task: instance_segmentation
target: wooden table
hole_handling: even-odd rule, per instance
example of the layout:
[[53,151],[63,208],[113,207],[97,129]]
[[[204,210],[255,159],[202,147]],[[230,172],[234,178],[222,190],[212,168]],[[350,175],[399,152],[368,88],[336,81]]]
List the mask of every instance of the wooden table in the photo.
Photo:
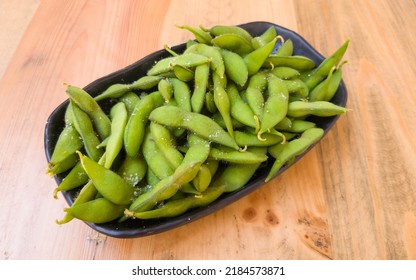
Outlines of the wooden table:
[[[273,0],[209,1],[175,0],[135,1],[61,1],[45,0],[14,6],[10,13],[24,12],[19,21],[0,19],[3,32],[9,31],[2,24],[21,25],[15,36],[19,44],[2,40],[1,46],[10,52],[0,83],[0,135],[0,259],[416,259],[416,38],[416,6],[413,0],[343,1]],[[138,239],[117,239],[98,234],[79,220],[61,226],[55,225],[55,219],[61,217],[66,203],[63,198],[53,199],[54,180],[45,174],[46,161],[43,143],[43,136],[46,120],[54,108],[66,99],[62,83],[67,82],[81,86],[132,63],[166,44],[173,45],[191,38],[190,33],[175,27],[175,23],[192,25],[237,24],[252,21],[269,21],[286,27],[299,33],[323,54],[328,55],[347,39],[352,39],[346,56],[349,62],[344,68],[344,78],[349,94],[347,107],[351,109],[346,115],[341,117],[331,132],[305,157],[282,175],[248,196],[214,214],[174,230]]]

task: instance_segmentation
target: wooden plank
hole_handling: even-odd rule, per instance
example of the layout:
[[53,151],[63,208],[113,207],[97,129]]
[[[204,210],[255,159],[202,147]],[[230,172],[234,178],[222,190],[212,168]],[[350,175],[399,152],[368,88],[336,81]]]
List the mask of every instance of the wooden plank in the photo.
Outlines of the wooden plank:
[[40,0],[29,0],[31,1],[23,0],[4,0],[0,2],[0,38],[2,38],[0,41],[0,78],[1,78],[8,64],[28,25],[32,17],[39,5]]
[[[416,159],[410,155],[415,155],[415,113],[416,97],[414,88],[416,67],[414,30],[416,13],[413,1],[359,1],[303,1],[215,1],[168,0],[148,1],[60,1],[44,0],[40,4],[6,69],[0,83],[1,103],[0,133],[3,137],[0,146],[0,176],[0,251],[3,259],[416,259],[416,195],[414,191]],[[347,38],[351,39],[344,75],[349,94],[348,106],[352,110],[341,118],[332,131],[305,157],[282,175],[243,199],[210,216],[171,231],[139,239],[115,239],[97,233],[78,220],[58,227],[53,220],[61,217],[66,204],[61,195],[57,201],[51,197],[56,183],[44,173],[46,162],[43,147],[43,130],[47,118],[54,108],[67,98],[62,85],[65,81],[82,87],[100,77],[123,67],[168,44],[173,45],[191,38],[189,32],[176,28],[175,23],[193,25],[236,24],[258,20],[273,22],[297,31],[323,54],[328,55]]]

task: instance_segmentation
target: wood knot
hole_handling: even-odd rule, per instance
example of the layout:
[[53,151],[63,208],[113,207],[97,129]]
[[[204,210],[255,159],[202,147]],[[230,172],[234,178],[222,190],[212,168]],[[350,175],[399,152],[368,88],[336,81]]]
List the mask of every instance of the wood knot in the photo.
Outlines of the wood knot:
[[257,214],[256,210],[252,207],[249,207],[244,210],[242,215],[244,220],[248,222],[250,222],[254,220],[257,215]]
[[266,222],[271,225],[278,225],[279,223],[279,221],[276,215],[269,209],[268,208],[265,218]]

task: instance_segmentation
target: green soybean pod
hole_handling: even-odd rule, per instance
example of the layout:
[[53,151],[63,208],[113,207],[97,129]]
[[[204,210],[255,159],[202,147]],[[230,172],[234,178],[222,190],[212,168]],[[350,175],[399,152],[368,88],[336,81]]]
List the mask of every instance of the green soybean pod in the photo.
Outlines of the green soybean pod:
[[247,31],[241,27],[233,25],[216,25],[207,30],[215,36],[218,36],[226,34],[233,34],[241,36],[245,40],[249,43],[251,44],[253,38],[251,34]]
[[254,164],[264,162],[266,161],[268,157],[266,155],[262,155],[248,151],[239,151],[231,150],[229,151],[224,149],[216,148],[211,148],[209,154],[209,158],[215,160],[229,163],[242,164]]
[[75,166],[78,161],[76,154],[71,154],[61,161],[55,164],[48,164],[47,170],[46,173],[51,176],[65,172],[69,170]]
[[275,54],[275,55],[280,56],[291,56],[293,55],[294,47],[293,42],[291,39],[287,39],[289,40],[284,41],[282,45],[278,48]]
[[225,89],[221,86],[214,86],[214,101],[217,108],[223,119],[227,129],[228,133],[233,137],[233,127],[231,118],[230,105],[230,100],[228,95]]
[[[213,184],[213,186],[220,184],[224,184],[225,187],[224,192],[232,192],[241,189],[253,176],[261,164],[262,163],[254,163],[252,164],[229,164],[220,175],[217,180]],[[267,151],[267,147],[250,147],[246,150],[253,153],[255,153],[260,156],[266,155]]]
[[229,83],[227,90],[230,102],[230,113],[233,118],[243,124],[255,128],[259,129],[259,124],[256,120],[256,117],[253,112],[249,105],[244,102],[241,97],[235,84]]
[[285,66],[278,66],[280,67],[276,67],[270,71],[272,74],[282,79],[288,80],[291,79],[295,79],[299,77],[300,76],[300,72],[297,70],[293,68]]
[[183,155],[177,150],[175,140],[170,130],[164,126],[154,122],[150,122],[149,126],[151,135],[153,140],[160,151],[164,156],[173,169],[177,168],[183,160]]
[[333,98],[337,91],[342,80],[342,66],[348,61],[345,61],[339,65],[333,74],[330,82],[328,86],[327,91],[324,97],[323,96],[323,101],[329,101]]
[[284,140],[281,136],[275,134],[269,133],[264,133],[263,135],[263,139],[259,140],[256,133],[252,133],[238,130],[236,130],[234,136],[236,142],[239,146],[244,147],[244,146],[251,147],[251,146],[264,147],[270,146],[281,142]]
[[315,62],[311,59],[305,56],[298,55],[290,56],[282,56],[276,55],[275,54],[267,57],[267,58],[263,65],[265,67],[274,68],[272,67],[285,66],[290,67],[296,69],[300,71],[304,71],[314,69],[315,65]]
[[111,125],[111,133],[108,140],[106,147],[106,159],[103,167],[110,169],[114,161],[119,154],[123,147],[123,141],[125,129],[127,123],[128,117],[126,106],[123,102],[119,102],[113,106],[110,111]]
[[290,141],[283,145],[280,151],[276,154],[276,158],[265,180],[267,182],[272,179],[275,174],[291,159],[301,154],[305,151],[312,145],[321,139],[324,133],[323,129],[319,128],[310,128],[303,132],[300,137]]
[[155,87],[162,78],[161,76],[153,75],[146,75],[141,77],[129,85],[129,89],[132,90],[149,90]]
[[148,165],[148,169],[146,175],[147,185],[152,186],[156,185],[160,180],[150,167]]
[[289,96],[289,92],[284,82],[279,78],[271,74],[268,79],[268,89],[269,95],[264,105],[263,112],[260,119],[260,129],[257,135],[260,140],[264,139],[261,135],[266,132],[269,131],[281,121],[285,118],[288,110]]
[[66,119],[64,128],[61,133],[60,133],[56,143],[50,159],[50,164],[56,164],[60,162],[66,158],[70,155],[75,153],[78,150],[82,148],[83,144],[79,134],[73,125],[71,105],[69,103],[67,109],[65,113],[65,119]]
[[211,41],[213,45],[219,47],[219,48],[229,50],[243,56],[246,55],[254,50],[251,44],[251,42],[247,41],[244,37],[238,34],[230,33],[225,34],[219,35],[214,37]]
[[265,30],[261,35],[257,36],[252,39],[252,44],[254,49],[258,49],[258,48],[263,46],[274,39],[277,35],[277,32],[275,27],[273,26],[271,26]]
[[160,60],[156,62],[156,64],[151,67],[147,73],[148,76],[155,76],[168,73],[173,70],[173,65],[181,65],[185,67],[191,68],[201,64],[207,63],[211,60],[209,58],[203,55],[195,53],[184,53],[178,56],[168,57]]
[[158,90],[163,97],[166,104],[167,103],[171,102],[171,99],[173,95],[173,87],[169,80],[170,79],[163,79],[159,81],[158,86]]
[[212,91],[207,91],[205,95],[205,106],[209,113],[215,114],[218,110],[215,104],[214,100],[214,96]]
[[86,152],[90,158],[96,161],[102,156],[104,152],[102,149],[98,149],[97,147],[100,143],[100,139],[96,135],[92,122],[89,116],[70,98],[71,109],[72,109],[74,125],[82,139],[84,148]]
[[284,117],[274,128],[278,130],[281,130],[290,129],[290,128],[292,125],[292,119],[287,117]]
[[198,42],[194,40],[187,40],[186,44],[186,48],[188,48],[195,44],[198,44]]
[[114,84],[110,86],[103,92],[94,98],[96,102],[109,98],[119,98],[125,94],[133,90],[147,90],[155,87],[162,78],[163,77],[157,76],[143,76],[138,79],[130,84]]
[[92,160],[78,152],[82,165],[89,178],[90,178],[97,190],[101,195],[113,203],[119,205],[125,205],[130,203],[133,196],[134,189],[131,185],[124,181],[124,179],[115,172]]
[[110,135],[111,129],[111,122],[107,115],[103,111],[102,109],[92,96],[84,90],[80,88],[75,86],[67,85],[66,92],[73,102],[77,104],[92,120],[93,125],[96,129],[101,139],[105,139]]
[[126,107],[129,118],[130,117],[134,109],[134,108],[140,100],[139,96],[133,92],[127,92],[127,93],[120,97],[119,100],[120,101],[124,103]]
[[192,145],[186,153],[183,161],[179,167],[175,169],[174,173],[158,182],[156,185],[147,192],[141,195],[134,200],[127,211],[125,211],[126,216],[131,216],[131,212],[136,212],[150,210],[159,202],[171,198],[179,189],[183,185],[190,182],[195,177],[199,170],[201,164],[205,161],[208,156],[209,150],[209,145]]
[[147,95],[145,95],[136,106],[126,125],[125,129],[124,138],[124,147],[127,154],[132,157],[137,155],[140,149],[144,137],[146,124],[147,124],[148,118],[153,109],[158,107],[163,104],[163,98],[160,93],[157,91]]
[[[90,180],[83,186],[80,192],[76,198],[75,197],[74,203],[70,206],[73,207],[77,205],[85,202],[90,201],[97,195],[97,191],[91,180]],[[60,220],[56,220],[55,222],[60,225],[65,224],[69,222],[75,218],[67,211],[64,217]]]
[[[80,191],[76,196],[71,206],[72,207],[85,202],[93,200],[97,195],[98,193],[92,181],[93,180],[88,179],[88,182],[82,187]],[[58,224],[64,224],[69,222],[75,218],[70,213],[66,212],[65,216],[60,220],[56,220],[57,225]],[[102,165],[103,163],[104,165],[105,157],[105,152],[102,157],[99,159],[98,163]],[[81,164],[82,167],[82,163],[79,161]],[[86,174],[85,169],[84,172]]]
[[191,102],[191,92],[190,88],[188,84],[176,78],[170,78],[169,81],[172,85],[173,89],[173,96],[178,106],[188,111],[192,111]]
[[313,89],[309,94],[309,101],[322,101],[327,93],[329,84],[331,83],[332,76],[334,72],[336,69],[336,67],[334,66],[329,73],[327,77],[316,86]]
[[97,224],[109,222],[114,220],[122,216],[125,206],[115,204],[104,198],[98,198],[93,200],[79,204],[71,206],[70,208],[65,209],[65,211],[74,217],[83,221]]
[[83,143],[81,138],[79,134],[75,128],[72,124],[67,124],[62,131],[59,136],[47,167],[46,170],[47,173],[52,175],[56,173],[53,170],[57,168],[57,166],[62,165],[65,160],[70,156],[74,154],[75,152],[83,147]]
[[248,75],[250,76],[258,72],[266,60],[272,52],[277,40],[277,37],[265,45],[251,52],[245,56],[244,55],[244,60],[247,66],[248,71]]
[[107,89],[100,94],[94,97],[94,100],[98,102],[99,101],[110,98],[119,98],[131,90],[127,84],[114,84],[110,86]]
[[159,208],[154,209],[146,211],[138,212],[133,212],[129,214],[138,219],[147,219],[164,218],[175,217],[180,215],[184,213],[190,209],[200,207],[206,206],[213,202],[217,199],[223,194],[225,186],[224,184],[217,184],[214,186],[210,186],[203,192],[199,194],[187,196],[176,200],[169,201]]
[[142,155],[139,155],[134,157],[126,156],[117,171],[118,174],[129,184],[133,186],[137,185],[145,178],[147,171],[148,166]]
[[338,64],[342,59],[347,49],[349,44],[349,40],[346,40],[342,46],[340,47],[333,53],[322,61],[318,66],[305,81],[305,82],[307,86],[310,90],[312,89],[321,81],[327,76],[333,67],[338,65]]
[[199,43],[191,46],[184,51],[184,54],[194,53],[195,54],[199,54],[204,56],[208,58],[210,62],[209,64],[212,71],[216,73],[220,78],[223,78],[225,74],[225,67],[224,63],[223,58],[219,50],[219,49],[209,45]]
[[197,174],[192,181],[192,184],[198,192],[203,192],[209,185],[211,181],[211,174],[208,167],[204,164],[202,164],[199,169],[198,173]]
[[209,186],[216,171],[218,169],[219,161],[210,159],[207,159],[207,161],[203,163],[200,167],[200,169],[195,177],[192,181],[193,184],[198,192],[202,192],[206,190]]
[[195,70],[194,89],[191,98],[191,103],[192,111],[198,113],[203,109],[205,102],[205,97],[208,87],[210,73],[210,69],[209,64],[203,64],[196,67]]
[[175,128],[184,128],[195,133],[208,140],[238,150],[239,148],[232,137],[225,131],[213,120],[209,117],[202,114],[190,112],[187,111],[175,106],[164,106],[154,109],[149,117],[149,119],[158,123]]
[[150,132],[150,127],[146,126],[145,134],[143,142],[142,149],[143,156],[148,166],[152,172],[160,180],[165,178],[173,174],[174,170],[156,144]]
[[225,68],[225,72],[228,78],[229,79],[233,81],[238,85],[242,88],[246,83],[248,79],[248,71],[247,66],[244,60],[241,56],[236,53],[224,49],[220,49],[221,54],[224,62]]
[[305,83],[302,80],[295,78],[296,79],[284,80],[284,82],[288,90],[291,95],[295,95],[297,96],[306,98],[309,94],[309,90]]
[[261,115],[263,110],[264,102],[265,102],[263,93],[267,87],[268,82],[267,79],[267,75],[265,71],[260,71],[253,75],[249,79],[248,86],[246,90],[242,95],[246,100],[247,103],[250,107],[255,115],[259,119]]
[[248,87],[253,88],[259,89],[262,92],[266,90],[268,82],[268,72],[266,71],[260,71],[249,77],[249,80]]
[[184,82],[188,82],[194,79],[194,71],[181,65],[175,64],[177,65],[173,65],[173,71],[176,78]]
[[299,119],[296,119],[292,120],[290,128],[284,129],[282,129],[283,131],[295,133],[301,133],[305,131],[310,128],[316,127],[316,123],[309,121]]
[[85,172],[80,161],[78,161],[76,165],[71,169],[67,175],[66,175],[58,186],[54,191],[54,198],[57,199],[58,197],[58,193],[61,191],[68,191],[74,189],[83,185],[87,183],[89,179],[87,174]]
[[346,113],[347,109],[346,108],[327,101],[320,101],[308,102],[298,101],[294,101],[289,103],[287,115],[290,117],[295,117],[295,118],[308,116],[313,115],[322,117],[326,117],[333,116]]
[[194,35],[196,40],[200,43],[208,44],[208,46],[211,42],[212,38],[210,33],[200,27],[196,27],[185,25],[176,25],[176,27],[190,31]]

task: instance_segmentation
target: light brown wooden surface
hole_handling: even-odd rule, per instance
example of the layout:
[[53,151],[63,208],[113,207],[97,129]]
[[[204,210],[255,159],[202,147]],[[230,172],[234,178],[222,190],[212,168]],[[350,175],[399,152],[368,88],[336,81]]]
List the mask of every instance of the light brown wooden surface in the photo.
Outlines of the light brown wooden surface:
[[[287,0],[195,1],[187,0],[169,1],[59,1],[45,0],[32,2],[35,12],[27,28],[21,23],[22,36],[18,45],[10,43],[13,55],[3,63],[4,75],[0,81],[0,259],[416,259],[416,46],[416,6],[413,0],[294,1]],[[62,84],[68,82],[81,86],[131,63],[160,48],[165,44],[173,45],[191,38],[190,33],[174,27],[175,23],[192,25],[237,24],[252,21],[270,21],[298,32],[324,55],[328,55],[347,39],[352,39],[346,57],[350,63],[344,67],[344,80],[349,93],[348,106],[351,110],[339,120],[331,132],[305,157],[281,176],[250,195],[214,214],[171,231],[143,238],[122,240],[98,234],[78,220],[62,226],[55,225],[55,219],[61,217],[66,204],[61,195],[57,201],[51,196],[56,182],[45,174],[46,161],[43,145],[43,133],[47,117],[66,97]],[[23,7],[16,5],[9,13],[19,13]],[[7,42],[2,41],[2,49],[7,48]],[[4,22],[0,20],[0,24],[4,33]]]

